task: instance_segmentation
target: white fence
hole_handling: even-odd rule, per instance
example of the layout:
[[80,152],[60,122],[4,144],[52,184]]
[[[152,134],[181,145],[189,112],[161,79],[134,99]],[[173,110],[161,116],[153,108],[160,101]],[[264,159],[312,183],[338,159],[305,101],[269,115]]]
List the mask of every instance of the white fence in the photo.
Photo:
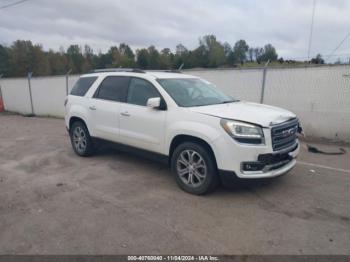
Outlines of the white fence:
[[[55,76],[53,77],[43,77],[33,78],[30,80],[34,113],[31,110],[31,105],[28,78],[1,79],[0,83],[1,87],[5,110],[25,114],[33,114],[40,116],[45,116],[64,117],[64,101],[66,97],[66,76]],[[68,83],[69,91],[77,80],[78,80],[79,76],[70,76],[68,79]]]
[[[350,66],[329,66],[325,67],[292,68],[284,69],[267,69],[264,96],[264,103],[282,107],[295,112],[299,117],[307,134],[311,136],[350,142]],[[260,101],[262,89],[263,69],[235,69],[233,70],[190,70],[186,73],[202,77],[212,82],[225,92],[239,99],[256,102]],[[63,117],[64,113],[64,101],[66,94],[66,76],[53,77],[31,78],[31,86],[34,114],[39,115]],[[0,83],[6,110],[26,114],[31,114],[30,97],[27,78],[18,78],[16,79],[2,79]],[[69,91],[79,76],[69,76]]]

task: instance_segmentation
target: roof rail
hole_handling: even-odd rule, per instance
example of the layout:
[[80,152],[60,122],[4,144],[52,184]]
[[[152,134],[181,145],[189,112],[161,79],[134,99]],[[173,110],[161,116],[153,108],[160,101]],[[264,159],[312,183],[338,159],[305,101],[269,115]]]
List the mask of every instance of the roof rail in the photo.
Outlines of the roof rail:
[[140,73],[144,73],[146,72],[140,69],[128,68],[107,68],[105,69],[98,69],[90,70],[89,73],[95,73],[112,72],[125,72]]
[[177,69],[172,69],[170,70],[166,70],[163,72],[174,73],[180,73],[180,74],[183,72]]
[[147,72],[157,72],[172,73],[182,73],[182,71],[175,69],[171,69],[167,70],[147,70]]

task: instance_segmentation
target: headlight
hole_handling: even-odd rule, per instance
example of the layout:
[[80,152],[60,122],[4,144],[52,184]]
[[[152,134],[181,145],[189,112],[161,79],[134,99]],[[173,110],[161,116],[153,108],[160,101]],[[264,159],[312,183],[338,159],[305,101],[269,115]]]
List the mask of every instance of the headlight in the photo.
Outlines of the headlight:
[[254,144],[263,144],[264,142],[264,137],[262,128],[258,126],[242,122],[223,119],[221,119],[220,123],[221,125],[227,133],[237,141],[241,143]]

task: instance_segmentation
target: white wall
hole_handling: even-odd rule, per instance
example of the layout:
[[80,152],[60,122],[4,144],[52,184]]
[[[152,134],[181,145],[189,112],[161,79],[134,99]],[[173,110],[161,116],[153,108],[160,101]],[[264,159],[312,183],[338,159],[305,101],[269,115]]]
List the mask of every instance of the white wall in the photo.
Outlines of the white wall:
[[[297,114],[301,120],[307,134],[311,136],[346,141],[350,142],[350,66],[334,66],[329,67],[282,69],[268,69],[266,78],[265,95],[264,103],[289,109]],[[256,102],[260,102],[263,69],[251,69],[237,70],[187,70],[186,73],[202,77],[216,84],[218,88],[238,99]],[[46,115],[62,117],[64,113],[64,101],[66,94],[66,81],[64,75],[55,77],[47,77],[33,78],[31,82],[33,99],[34,113],[38,115]],[[27,79],[18,78],[14,79],[1,79],[0,83],[6,110],[26,114],[31,113],[28,84]],[[69,76],[69,91],[79,77],[79,76]]]
[[31,112],[30,99],[28,85],[28,80],[24,78],[18,78],[14,79],[1,79],[0,82],[5,109],[5,110],[9,111],[16,112],[23,114],[30,114]]
[[[64,117],[64,101],[66,97],[66,80],[65,76],[55,76],[53,77],[40,77],[31,79],[31,85],[33,105],[35,115],[47,116]],[[31,114],[29,87],[27,78],[16,78],[12,79],[1,79],[0,83],[5,107],[6,111],[17,112],[23,114]],[[69,92],[79,77],[80,76],[69,76]]]

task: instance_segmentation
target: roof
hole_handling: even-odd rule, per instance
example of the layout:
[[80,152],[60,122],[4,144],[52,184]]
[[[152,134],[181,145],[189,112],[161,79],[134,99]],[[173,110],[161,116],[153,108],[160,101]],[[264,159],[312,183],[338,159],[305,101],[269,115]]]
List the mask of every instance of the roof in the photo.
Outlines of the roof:
[[197,77],[190,75],[179,73],[174,72],[158,71],[148,71],[145,73],[153,76],[158,79],[163,79],[180,78],[197,78]]
[[93,70],[87,74],[83,75],[83,77],[90,76],[111,75],[135,76],[141,76],[139,77],[145,76],[152,77],[156,79],[162,79],[183,78],[198,78],[195,76],[189,75],[176,71],[145,71],[138,69],[129,69],[117,68],[115,69],[107,69]]

